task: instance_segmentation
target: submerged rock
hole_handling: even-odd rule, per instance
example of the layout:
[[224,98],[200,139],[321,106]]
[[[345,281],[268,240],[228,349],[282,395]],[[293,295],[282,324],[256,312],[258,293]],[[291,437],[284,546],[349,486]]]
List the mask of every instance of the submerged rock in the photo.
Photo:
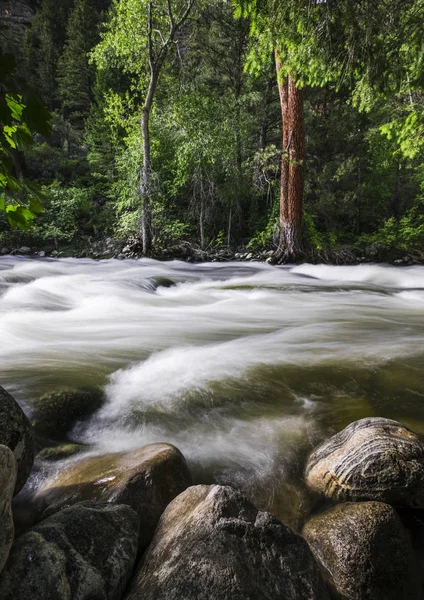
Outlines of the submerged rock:
[[7,564],[0,577],[0,599],[5,600],[119,600],[122,596],[132,572],[137,554],[138,518],[135,512],[127,506],[87,502],[79,504],[64,510],[39,524],[15,541]]
[[415,560],[410,540],[401,522],[394,509],[386,504],[378,502],[363,502],[359,503],[343,503],[311,518],[302,531],[322,569],[324,575],[335,598],[342,600],[418,600],[420,596]]
[[63,460],[71,457],[82,452],[87,450],[89,447],[79,444],[71,444],[62,444],[57,446],[45,448],[37,454],[36,459],[37,460],[52,462]]
[[229,487],[215,486],[193,486],[174,499],[162,516],[154,537],[133,580],[126,600],[255,600],[326,600],[328,596],[322,579],[309,547],[304,540],[268,513],[259,512],[242,494]]
[[104,396],[101,388],[91,388],[93,389],[69,390],[65,390],[44,395],[37,400],[34,404],[33,413],[33,424],[36,431],[39,435],[61,440],[65,438],[67,434],[77,422],[86,419],[103,406],[104,400]]
[[46,482],[38,491],[36,501],[41,509],[45,509],[44,518],[68,506],[84,500],[93,500],[118,504],[128,504],[139,514],[142,536],[141,545],[147,545],[152,537],[160,516],[168,504],[191,484],[191,476],[184,458],[180,451],[172,445],[156,443],[131,452],[83,458],[78,462],[66,467],[52,480]]
[[11,503],[15,486],[16,478],[16,462],[12,452],[8,447],[0,444],[0,574],[6,562],[14,539],[14,527],[11,508]]
[[424,446],[417,435],[396,421],[382,418],[365,418],[351,424],[317,448],[309,458],[306,469],[306,481],[311,489],[333,499],[346,501],[375,500],[413,506],[424,506]]
[[34,440],[31,425],[29,421],[24,413],[13,397],[0,386],[0,444],[7,446],[12,451],[17,464],[17,472],[16,483],[14,493],[17,494],[26,482],[31,471],[34,460]]

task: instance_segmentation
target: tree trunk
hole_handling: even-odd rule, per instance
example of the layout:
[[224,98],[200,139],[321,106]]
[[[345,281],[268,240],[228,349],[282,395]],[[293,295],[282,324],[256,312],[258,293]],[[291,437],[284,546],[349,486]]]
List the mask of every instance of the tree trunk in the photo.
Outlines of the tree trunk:
[[304,164],[305,146],[303,120],[304,111],[303,92],[297,88],[292,77],[281,78],[282,65],[277,50],[275,54],[277,77],[280,98],[282,117],[282,153],[281,176],[280,205],[280,234],[278,254],[286,260],[296,260],[302,253],[302,225],[304,178]]
[[151,161],[149,124],[150,110],[144,107],[142,117],[143,156],[143,161],[140,176],[140,195],[142,207],[141,222],[140,220],[142,241],[143,247],[143,254],[147,256],[151,255],[152,243],[152,216],[151,197],[152,193],[151,184]]
[[201,205],[199,218],[200,238],[200,242],[201,250],[205,249],[205,242],[204,221],[204,201],[203,194],[202,192],[201,199]]
[[158,72],[152,71],[148,90],[142,114],[141,125],[143,144],[143,162],[140,171],[139,193],[141,202],[142,212],[140,222],[140,231],[142,239],[143,249],[143,254],[148,257],[151,253],[152,247],[152,199],[151,160],[150,127],[150,114],[154,95],[158,80]]

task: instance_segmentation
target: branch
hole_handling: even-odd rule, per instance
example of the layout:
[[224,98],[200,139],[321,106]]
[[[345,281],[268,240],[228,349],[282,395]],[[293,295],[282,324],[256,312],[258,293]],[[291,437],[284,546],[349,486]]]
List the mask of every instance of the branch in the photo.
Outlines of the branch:
[[179,20],[175,25],[174,29],[174,33],[181,28],[182,25],[184,24],[188,17],[195,2],[195,0],[189,0],[186,8]]
[[149,64],[151,72],[153,71],[154,67],[154,57],[153,48],[152,31],[153,27],[152,10],[152,3],[150,0],[148,3],[148,44],[149,60]]
[[168,12],[168,14],[170,22],[170,31],[172,31],[173,30],[175,25],[174,16],[173,16],[171,0],[167,0]]

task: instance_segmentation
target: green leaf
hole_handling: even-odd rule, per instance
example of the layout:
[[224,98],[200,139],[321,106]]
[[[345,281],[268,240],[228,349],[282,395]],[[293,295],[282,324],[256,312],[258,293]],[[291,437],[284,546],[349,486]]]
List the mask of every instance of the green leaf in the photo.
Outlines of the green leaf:
[[22,97],[20,96],[14,97],[10,94],[6,94],[5,98],[11,114],[12,118],[18,121],[22,120],[23,111],[25,107],[22,103]]

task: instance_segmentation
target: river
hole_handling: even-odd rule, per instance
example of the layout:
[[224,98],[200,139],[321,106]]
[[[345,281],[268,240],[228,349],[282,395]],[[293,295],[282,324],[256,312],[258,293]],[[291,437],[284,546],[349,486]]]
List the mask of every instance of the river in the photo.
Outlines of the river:
[[185,454],[197,482],[229,483],[241,487],[259,505],[290,521],[286,506],[305,503],[300,479],[306,453],[324,438],[358,418],[375,415],[398,419],[423,435],[424,429],[424,267],[399,268],[381,265],[338,266],[310,265],[275,267],[257,262],[193,264],[139,260],[39,259],[0,256],[0,384],[13,394],[30,416],[33,399],[64,386],[83,387],[99,384],[105,387],[106,403],[98,413],[75,427],[69,438],[87,445],[87,452],[97,454],[131,449],[155,441],[173,442]]

